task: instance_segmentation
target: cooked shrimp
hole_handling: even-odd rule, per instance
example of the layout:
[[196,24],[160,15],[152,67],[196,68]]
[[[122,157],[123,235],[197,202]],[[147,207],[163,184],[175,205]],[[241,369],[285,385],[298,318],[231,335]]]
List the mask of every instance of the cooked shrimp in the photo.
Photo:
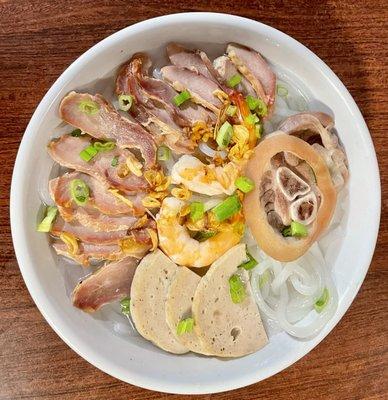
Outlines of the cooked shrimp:
[[211,196],[226,194],[230,195],[234,192],[236,188],[234,183],[241,171],[241,167],[234,163],[230,162],[224,166],[207,165],[203,163],[195,157],[190,155],[183,155],[175,164],[172,169],[171,177],[174,184],[184,184],[187,188],[193,192],[204,194]]
[[222,224],[219,232],[214,236],[202,242],[200,242],[190,237],[189,233],[186,227],[181,224],[179,219],[181,210],[185,206],[185,202],[172,197],[164,198],[163,204],[157,217],[157,227],[159,238],[159,246],[176,264],[191,267],[203,267],[211,264],[229,249],[240,242],[243,232],[242,217],[237,219],[234,223]]

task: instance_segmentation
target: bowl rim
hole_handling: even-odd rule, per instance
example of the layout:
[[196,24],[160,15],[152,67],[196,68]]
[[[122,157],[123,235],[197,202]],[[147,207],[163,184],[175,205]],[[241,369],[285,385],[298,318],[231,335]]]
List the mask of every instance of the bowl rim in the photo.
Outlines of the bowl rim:
[[[52,85],[38,105],[27,126],[19,147],[16,159],[12,178],[10,198],[10,215],[12,239],[18,264],[28,290],[38,309],[52,328],[67,345],[84,359],[102,371],[122,381],[144,388],[168,393],[185,394],[201,394],[216,393],[241,388],[265,379],[285,369],[307,354],[327,336],[341,319],[350,306],[358,292],[368,270],[374,251],[378,235],[381,207],[381,192],[379,172],[376,155],[371,137],[366,124],[356,103],[342,82],[328,66],[316,55],[305,46],[290,36],[272,27],[257,21],[243,17],[222,13],[200,12],[170,14],[142,21],[124,28],[110,35],[93,46],[77,58],[59,77]],[[19,208],[22,204],[20,199],[22,188],[20,184],[23,174],[22,168],[24,155],[28,153],[32,141],[30,132],[34,131],[39,124],[39,120],[44,114],[63,86],[74,77],[79,69],[101,51],[132,32],[148,29],[153,25],[173,23],[179,18],[180,23],[189,22],[195,22],[200,18],[201,22],[206,21],[211,22],[217,20],[218,23],[227,20],[228,24],[242,24],[271,33],[271,35],[287,41],[295,50],[303,53],[312,59],[316,67],[326,75],[341,94],[347,104],[351,109],[360,128],[360,133],[369,149],[374,174],[371,178],[374,191],[371,207],[376,217],[369,232],[368,244],[368,251],[364,255],[364,265],[358,285],[344,295],[343,306],[339,309],[320,334],[308,342],[302,350],[287,357],[281,362],[263,371],[254,371],[246,376],[237,376],[233,381],[197,386],[167,383],[160,379],[150,379],[143,375],[124,374],[111,363],[101,362],[96,352],[77,346],[76,341],[76,334],[70,331],[64,332],[55,322],[54,314],[46,301],[36,286],[37,281],[30,269],[28,253],[21,226]]]

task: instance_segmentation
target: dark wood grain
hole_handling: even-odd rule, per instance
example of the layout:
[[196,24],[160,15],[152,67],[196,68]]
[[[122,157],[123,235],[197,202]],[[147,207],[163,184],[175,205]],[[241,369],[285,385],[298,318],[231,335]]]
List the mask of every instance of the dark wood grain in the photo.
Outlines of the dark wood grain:
[[344,82],[360,107],[370,129],[379,159],[382,187],[382,222],[375,255],[364,284],[349,311],[330,335],[308,355],[287,370],[261,383],[228,393],[204,396],[191,396],[192,399],[274,399],[278,400],[317,399],[388,399],[387,352],[387,288],[388,220],[388,98],[387,94],[388,28],[388,6],[386,1],[279,1],[181,1],[72,1],[8,1],[0,0],[0,222],[0,399],[179,399],[183,397],[152,392],[125,384],[99,371],[70,350],[50,328],[34,305],[22,280],[14,254],[9,227],[9,189],[14,159],[25,128],[37,104],[54,81],[73,60],[98,41],[123,27],[148,18],[169,13],[189,11],[218,11],[242,15],[269,24],[289,34],[306,45],[326,62]]

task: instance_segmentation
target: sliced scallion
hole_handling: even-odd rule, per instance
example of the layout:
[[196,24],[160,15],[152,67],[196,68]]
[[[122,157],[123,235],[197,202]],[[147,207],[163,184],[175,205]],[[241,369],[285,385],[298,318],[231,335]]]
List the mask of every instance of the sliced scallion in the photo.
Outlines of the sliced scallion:
[[191,98],[191,95],[189,91],[187,90],[185,90],[183,91],[175,96],[174,95],[173,101],[175,105],[179,107],[180,106],[185,102]]
[[40,232],[50,232],[53,223],[56,217],[58,211],[57,207],[53,206],[48,206],[46,210],[45,216],[39,225],[38,224],[37,231]]
[[268,269],[263,273],[264,274],[259,275],[259,288],[261,289],[266,285],[270,278],[270,273]]
[[161,145],[163,146],[158,147],[157,152],[157,159],[160,161],[168,161],[171,157],[171,151],[168,147]]
[[113,150],[116,146],[115,142],[109,141],[105,142],[95,142],[93,146],[98,152],[109,151]]
[[129,297],[127,297],[123,299],[120,301],[121,310],[121,313],[126,316],[130,316],[130,303],[131,301]]
[[315,303],[314,306],[315,310],[319,313],[323,311],[323,310],[327,305],[329,301],[329,297],[330,298],[328,289],[325,287],[321,296]]
[[84,113],[90,115],[94,115],[98,113],[99,111],[100,106],[95,102],[91,100],[82,100],[78,105],[79,110]]
[[238,196],[235,194],[227,198],[216,206],[211,210],[218,221],[221,222],[229,218],[238,212],[241,208],[241,203]]
[[257,138],[260,139],[263,133],[264,127],[263,129],[263,124],[260,122],[255,124],[255,133]]
[[248,261],[245,262],[238,266],[245,269],[246,270],[250,270],[254,268],[258,263],[256,259],[248,252],[247,253]]
[[287,97],[288,95],[288,89],[284,86],[279,84],[276,86],[277,92],[277,94],[281,97]]
[[249,178],[245,176],[241,176],[237,178],[235,182],[235,186],[244,193],[247,193],[254,189],[255,185],[253,181]]
[[190,317],[180,321],[177,326],[177,335],[182,335],[185,333],[191,333],[194,327],[194,319]]
[[217,145],[221,148],[225,148],[229,143],[233,135],[233,129],[231,124],[227,121],[225,121],[222,125],[218,131],[216,138]]
[[226,114],[231,117],[232,117],[236,114],[237,110],[237,106],[229,105],[226,110]]
[[227,86],[231,88],[233,88],[239,84],[241,82],[242,78],[240,74],[234,74],[227,82]]
[[253,95],[249,95],[246,97],[246,101],[248,106],[251,111],[254,111],[260,104],[261,100],[252,96]]
[[80,206],[84,206],[87,202],[89,198],[89,188],[83,180],[79,179],[75,179],[70,182],[70,193],[72,198],[75,202],[76,204]]
[[203,218],[204,214],[204,203],[200,202],[192,202],[190,205],[190,219],[194,222],[196,222],[202,218]]
[[288,237],[286,236],[301,237],[305,237],[308,235],[308,231],[306,226],[298,222],[294,221],[292,221],[290,226],[287,227],[283,229],[282,234],[283,236]]
[[246,294],[246,292],[245,287],[241,279],[238,275],[234,274],[229,279],[229,289],[231,298],[233,303],[238,304],[236,303],[240,303],[245,300]]
[[202,242],[216,235],[218,233],[214,231],[198,231],[200,232],[196,232],[196,234],[192,237],[196,240],[200,242]]
[[120,110],[124,111],[128,111],[132,107],[133,101],[133,96],[129,95],[122,94],[118,96],[119,108]]
[[89,162],[91,159],[97,155],[98,151],[94,146],[95,145],[90,145],[88,146],[80,152],[80,156],[85,162]]
[[114,156],[111,162],[111,166],[115,167],[116,166],[118,165],[119,156],[115,156],[115,158]]
[[82,133],[81,129],[74,129],[70,134],[71,136],[75,137],[79,137],[83,134]]

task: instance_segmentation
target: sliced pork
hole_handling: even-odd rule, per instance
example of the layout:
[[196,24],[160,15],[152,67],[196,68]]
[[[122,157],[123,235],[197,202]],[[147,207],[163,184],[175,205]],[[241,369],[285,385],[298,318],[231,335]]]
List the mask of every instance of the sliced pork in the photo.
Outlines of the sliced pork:
[[119,261],[107,264],[99,269],[94,273],[86,278],[76,286],[72,294],[73,305],[82,310],[88,312],[94,312],[106,304],[117,301],[129,296],[132,280],[138,263],[138,259],[131,257],[127,257]]
[[[119,94],[126,93],[134,95],[137,102],[144,105],[151,111],[155,113],[154,107],[165,110],[173,121],[180,127],[192,126],[199,121],[210,123],[214,121],[214,115],[204,108],[190,101],[185,102],[185,104],[179,107],[175,105],[173,100],[177,93],[171,86],[162,80],[150,77],[149,72],[151,62],[147,55],[140,53],[136,53],[127,64],[123,66],[118,76],[116,83],[116,92]],[[165,123],[171,123],[168,119]]]
[[[232,62],[227,56],[220,56],[214,60],[213,64],[215,69],[225,82],[226,82],[239,73],[236,66]],[[234,88],[245,96],[249,95],[256,96],[256,92],[254,90],[252,86],[246,78],[242,75],[241,82]]]
[[156,163],[156,149],[155,144],[150,134],[138,124],[133,122],[122,116],[100,95],[81,94],[73,91],[68,94],[62,101],[60,107],[60,115],[63,120],[98,139],[114,139],[119,147],[124,148],[136,148],[140,151],[145,162],[146,168],[151,168]]
[[176,43],[170,43],[166,48],[168,56],[172,64],[178,67],[185,68],[193,71],[204,76],[209,79],[213,81],[222,88],[223,78],[219,74],[208,57],[204,51],[198,50],[195,51],[188,49],[181,45]]
[[128,234],[129,226],[121,230],[106,232],[108,231],[96,231],[89,227],[82,225],[76,221],[70,222],[66,222],[62,217],[57,217],[51,229],[51,233],[55,236],[60,236],[61,233],[69,233],[77,238],[83,242],[89,243],[100,244],[116,244],[121,239],[125,238]]
[[110,151],[100,152],[88,162],[84,161],[80,156],[81,151],[92,144],[91,138],[86,135],[79,137],[74,137],[70,135],[63,135],[57,140],[51,141],[48,146],[48,151],[51,157],[62,166],[80,171],[97,179],[104,184],[106,188],[113,187],[130,194],[148,190],[149,186],[146,180],[131,173],[125,176],[120,175],[120,168],[111,165],[114,158],[117,157],[117,161],[118,165],[125,164],[127,160],[132,154],[129,150],[116,148]]
[[161,69],[161,72],[164,80],[170,84],[174,89],[180,92],[187,90],[191,93],[191,98],[194,102],[207,108],[217,114],[223,103],[221,101],[215,94],[220,90],[219,85],[212,80],[207,78],[206,77],[188,69],[175,66],[174,64],[170,66],[166,66]]
[[345,185],[349,175],[347,159],[344,150],[341,145],[337,136],[333,131],[334,121],[331,116],[321,112],[304,112],[289,117],[280,124],[279,128],[282,132],[296,136],[311,144],[314,149],[321,155],[329,169],[334,185],[338,191]]
[[276,80],[276,76],[262,56],[256,51],[247,47],[233,43],[227,45],[227,55],[240,72],[250,83],[254,89],[258,97],[265,101],[270,108],[273,105],[275,100]]
[[119,199],[106,189],[105,185],[101,183],[101,181],[92,177],[93,176],[78,172],[70,172],[49,181],[49,189],[51,197],[58,206],[72,210],[76,205],[71,196],[69,188],[70,182],[76,179],[82,180],[89,187],[90,195],[86,208],[90,208],[91,207],[100,211],[105,214],[112,216],[118,216],[124,214],[128,214],[143,215],[145,211],[137,195],[125,197],[133,206]]

